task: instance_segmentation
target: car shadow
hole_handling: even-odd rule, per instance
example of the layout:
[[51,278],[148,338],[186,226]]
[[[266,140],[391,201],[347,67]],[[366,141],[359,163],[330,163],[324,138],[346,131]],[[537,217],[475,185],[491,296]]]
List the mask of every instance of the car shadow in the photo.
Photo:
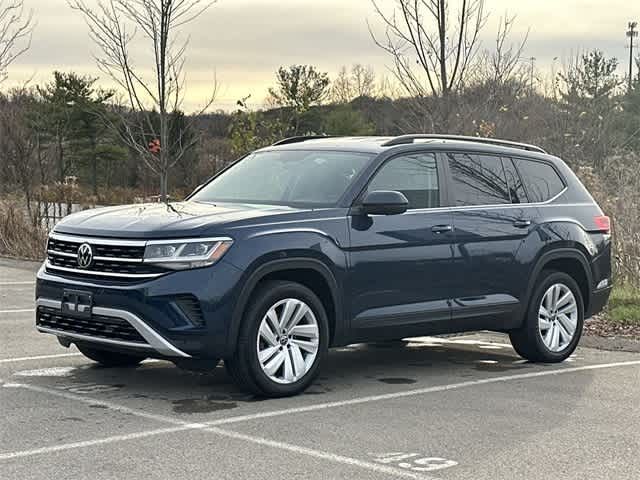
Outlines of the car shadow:
[[[402,386],[418,384],[439,375],[462,380],[474,377],[483,377],[490,373],[514,372],[531,368],[531,364],[520,361],[511,348],[506,346],[484,347],[492,350],[483,350],[483,346],[434,341],[411,340],[352,345],[331,350],[314,384],[306,391],[305,395],[318,395],[351,388],[355,385],[370,383]],[[78,394],[105,394],[123,396],[132,399],[150,399],[171,402],[176,413],[201,413],[234,408],[238,402],[257,402],[263,399],[239,391],[227,374],[222,363],[212,370],[205,372],[191,372],[177,368],[170,362],[150,360],[135,368],[105,368],[88,361],[85,365],[55,369],[44,369],[39,371],[37,376],[49,383],[53,381],[54,387]],[[22,375],[34,376],[24,371]]]

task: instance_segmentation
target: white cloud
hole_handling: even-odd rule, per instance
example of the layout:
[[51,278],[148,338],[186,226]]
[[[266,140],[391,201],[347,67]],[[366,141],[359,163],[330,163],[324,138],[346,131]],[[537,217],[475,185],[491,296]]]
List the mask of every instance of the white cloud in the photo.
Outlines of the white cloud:
[[[256,102],[263,99],[278,67],[294,63],[310,63],[334,74],[340,66],[357,62],[373,65],[379,73],[384,73],[388,59],[372,42],[367,29],[367,19],[380,28],[369,0],[221,0],[184,30],[190,37],[187,68],[189,85],[188,108],[194,108],[206,95],[214,75],[222,83],[218,98],[220,106],[231,107],[235,100],[250,93]],[[514,33],[514,40],[532,28],[525,56],[536,56],[540,68],[548,68],[554,57],[566,57],[573,51],[598,47],[625,63],[625,26],[634,14],[640,17],[640,12],[631,12],[628,0],[608,0],[605,7],[600,0],[540,0],[534,1],[486,0],[491,16],[483,36],[484,44],[490,47],[499,17],[507,11],[518,16]],[[31,50],[14,64],[10,71],[10,83],[20,83],[33,76],[36,82],[48,80],[53,70],[70,70],[98,75],[92,56],[94,50],[80,14],[71,10],[64,0],[27,0],[27,5],[34,9],[37,25]],[[394,0],[383,0],[390,6]]]

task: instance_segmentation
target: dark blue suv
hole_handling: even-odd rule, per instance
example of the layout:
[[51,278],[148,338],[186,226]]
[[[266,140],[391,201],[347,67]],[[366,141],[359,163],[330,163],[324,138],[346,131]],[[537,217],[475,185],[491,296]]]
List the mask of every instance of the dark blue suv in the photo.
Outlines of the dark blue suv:
[[213,368],[221,358],[240,388],[266,397],[298,394],[314,380],[329,347],[354,343],[477,330],[508,332],[516,352],[534,362],[558,362],[567,358],[579,343],[584,319],[603,309],[612,287],[610,222],[566,163],[535,146],[497,140],[439,135],[407,135],[395,138],[366,137],[342,138],[295,137],[249,154],[202,185],[185,202],[108,207],[74,214],[57,224],[48,241],[47,260],[38,273],[36,326],[42,332],[55,335],[65,347],[73,343],[89,358],[107,366],[135,365],[147,357],[165,358],[185,368]]

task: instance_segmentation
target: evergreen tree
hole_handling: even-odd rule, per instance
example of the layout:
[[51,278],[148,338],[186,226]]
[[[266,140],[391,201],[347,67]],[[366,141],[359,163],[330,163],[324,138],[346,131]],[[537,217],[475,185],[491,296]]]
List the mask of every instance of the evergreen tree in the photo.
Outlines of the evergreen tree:
[[43,134],[45,142],[55,146],[58,177],[58,181],[63,182],[68,175],[88,172],[93,193],[97,195],[99,182],[98,175],[100,162],[122,159],[127,154],[118,143],[107,118],[109,114],[106,102],[113,97],[113,92],[94,88],[96,78],[78,75],[72,72],[66,73],[55,71],[53,81],[38,89],[40,100],[34,119],[35,127]]

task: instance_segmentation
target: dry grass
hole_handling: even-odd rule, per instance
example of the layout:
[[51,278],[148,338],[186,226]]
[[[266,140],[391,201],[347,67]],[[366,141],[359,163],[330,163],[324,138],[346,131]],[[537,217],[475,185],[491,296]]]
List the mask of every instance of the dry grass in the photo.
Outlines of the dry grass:
[[44,256],[44,252],[47,235],[47,231],[39,226],[33,226],[29,221],[23,210],[18,202],[10,201],[0,201],[0,255],[12,257],[37,260],[41,260]]

